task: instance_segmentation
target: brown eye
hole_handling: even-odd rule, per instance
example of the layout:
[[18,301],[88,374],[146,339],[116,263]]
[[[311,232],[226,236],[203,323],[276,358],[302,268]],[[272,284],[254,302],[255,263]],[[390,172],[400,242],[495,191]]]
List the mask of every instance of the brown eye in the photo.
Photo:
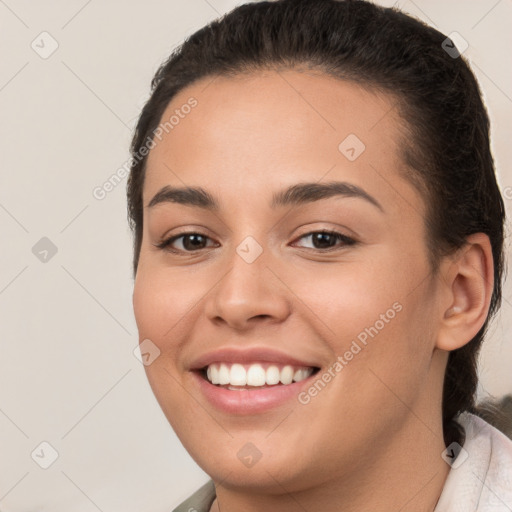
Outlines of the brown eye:
[[[206,248],[206,243],[210,238],[200,233],[189,232],[174,236],[165,240],[158,244],[154,244],[160,249],[176,253],[191,252]],[[179,242],[178,247],[174,246],[175,242]]]
[[206,242],[206,238],[202,235],[198,234],[188,234],[179,238],[183,238],[182,244],[184,248],[188,251],[189,250],[195,250],[199,249],[204,248]]
[[322,251],[337,249],[336,244],[341,243],[340,247],[353,245],[356,243],[353,239],[335,231],[318,231],[309,233],[300,237],[299,240],[310,238],[313,245],[312,249]]

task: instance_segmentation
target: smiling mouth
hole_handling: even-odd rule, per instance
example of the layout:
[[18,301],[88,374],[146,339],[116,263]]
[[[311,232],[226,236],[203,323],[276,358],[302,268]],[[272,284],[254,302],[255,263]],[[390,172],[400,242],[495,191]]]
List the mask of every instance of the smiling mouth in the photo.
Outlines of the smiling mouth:
[[250,364],[228,363],[213,363],[201,369],[199,372],[204,379],[214,386],[234,391],[249,390],[255,390],[273,387],[284,386],[303,381],[319,371],[318,367],[284,365],[273,363],[254,363]]

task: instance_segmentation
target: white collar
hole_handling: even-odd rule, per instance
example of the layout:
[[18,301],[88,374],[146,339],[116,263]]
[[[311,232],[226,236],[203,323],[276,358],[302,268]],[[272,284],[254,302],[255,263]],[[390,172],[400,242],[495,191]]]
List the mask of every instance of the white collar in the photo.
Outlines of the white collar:
[[[465,412],[458,417],[458,421],[466,429],[466,438],[463,448],[467,453],[467,459],[457,468],[454,462],[447,478],[442,492],[434,512],[512,512],[512,440],[487,422],[471,413]],[[466,454],[462,450],[455,461],[460,457],[464,457]]]

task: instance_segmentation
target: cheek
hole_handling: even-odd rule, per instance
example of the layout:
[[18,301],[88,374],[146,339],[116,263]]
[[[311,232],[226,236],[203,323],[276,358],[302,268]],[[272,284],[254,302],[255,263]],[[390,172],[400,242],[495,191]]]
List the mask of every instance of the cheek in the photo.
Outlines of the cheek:
[[140,339],[148,338],[154,340],[156,344],[162,343],[167,339],[173,338],[175,326],[182,320],[198,301],[201,297],[202,287],[192,278],[188,278],[182,274],[173,274],[168,271],[160,270],[156,267],[150,268],[144,264],[139,267],[135,282],[133,296],[133,308]]
[[348,261],[338,264],[319,266],[304,279],[290,274],[287,278],[295,294],[300,300],[295,303],[318,324],[324,324],[327,337],[342,340],[353,337],[380,319],[380,315],[390,310],[389,316],[394,318],[396,311],[392,305],[404,296],[404,285],[391,269],[392,265],[387,263],[384,256],[374,262],[360,260]]
[[368,386],[371,379],[374,385],[378,378],[371,374],[372,369],[399,388],[404,388],[420,374],[427,370],[431,354],[433,337],[431,332],[428,290],[422,285],[418,286],[424,277],[424,262],[419,258],[406,258],[403,253],[397,254],[382,248],[377,257],[369,261],[356,261],[326,268],[319,267],[313,278],[304,280],[296,278],[291,286],[306,308],[297,302],[302,311],[318,329],[323,338],[329,345],[334,357],[344,356],[348,363],[344,370],[343,386],[372,392]]
[[[142,262],[139,266],[135,282],[133,296],[133,308],[139,334],[139,341],[149,340],[160,350],[159,354],[151,363],[144,366],[146,375],[155,397],[163,411],[167,411],[170,403],[179,408],[183,406],[183,394],[179,391],[183,388],[178,383],[180,376],[176,355],[180,347],[179,338],[184,336],[184,329],[191,327],[186,325],[186,315],[190,308],[190,303],[193,294],[189,286],[184,288],[155,267],[150,268],[146,263]],[[173,427],[174,416],[166,414]]]

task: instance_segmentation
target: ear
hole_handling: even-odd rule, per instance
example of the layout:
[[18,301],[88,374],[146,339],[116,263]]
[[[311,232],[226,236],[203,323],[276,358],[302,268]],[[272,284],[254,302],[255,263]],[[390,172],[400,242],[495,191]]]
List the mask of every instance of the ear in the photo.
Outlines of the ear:
[[446,351],[453,351],[465,345],[476,335],[483,325],[487,317],[494,284],[494,267],[491,244],[488,236],[482,233],[477,233],[468,237],[466,245],[440,267],[442,292],[440,327],[438,333],[436,347]]

